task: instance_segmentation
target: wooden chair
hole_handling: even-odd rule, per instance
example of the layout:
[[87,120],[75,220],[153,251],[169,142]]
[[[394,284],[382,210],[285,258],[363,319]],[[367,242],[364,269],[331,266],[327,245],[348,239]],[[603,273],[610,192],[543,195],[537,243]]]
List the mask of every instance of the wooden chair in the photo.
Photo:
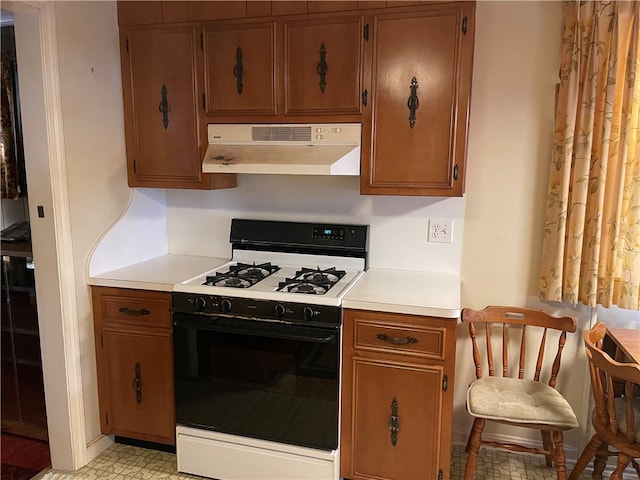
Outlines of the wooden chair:
[[[593,479],[602,479],[602,473],[608,456],[617,455],[617,466],[609,478],[613,480],[621,479],[626,466],[631,462],[640,479],[640,467],[634,459],[640,458],[640,396],[638,392],[640,388],[640,366],[632,363],[620,363],[612,359],[602,348],[603,339],[606,333],[606,325],[600,321],[590,330],[584,331],[584,342],[589,365],[594,403],[592,414],[592,424],[596,432],[580,456],[570,475],[569,480],[577,479],[589,462],[595,457]],[[616,451],[610,451],[610,446]]]
[[[461,321],[469,323],[469,330],[472,342],[476,379],[469,387],[467,393],[467,410],[475,418],[466,447],[468,454],[464,480],[473,480],[479,451],[482,444],[514,451],[545,455],[547,466],[555,464],[558,480],[566,480],[567,476],[562,432],[577,427],[578,423],[572,408],[566,400],[555,388],[567,332],[576,332],[576,322],[571,316],[554,317],[541,310],[496,306],[489,306],[482,310],[463,309]],[[482,440],[482,434],[487,421],[540,430],[542,438],[542,449],[519,445]],[[480,351],[476,328],[477,324],[484,324],[485,352],[489,376],[483,376]],[[559,337],[553,361],[544,362],[546,343],[553,341],[547,337]],[[535,366],[527,368],[527,345],[539,341]],[[493,344],[501,342],[501,373],[494,367]],[[539,380],[543,370],[550,370],[548,385]],[[508,353],[510,344],[513,340],[519,348],[517,355]],[[491,336],[496,327],[500,332],[498,341]],[[510,359],[517,363],[517,368],[510,370]],[[533,379],[525,379],[526,374]]]

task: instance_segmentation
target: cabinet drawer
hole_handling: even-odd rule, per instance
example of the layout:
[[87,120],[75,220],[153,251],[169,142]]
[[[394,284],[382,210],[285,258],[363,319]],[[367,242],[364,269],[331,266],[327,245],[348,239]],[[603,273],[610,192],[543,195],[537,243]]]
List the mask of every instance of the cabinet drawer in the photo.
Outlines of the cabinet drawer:
[[137,292],[133,291],[129,294],[97,293],[98,301],[94,301],[95,308],[100,308],[100,316],[104,326],[112,324],[142,327],[171,328],[170,307],[170,295],[163,292]]
[[355,318],[354,333],[354,349],[399,354],[445,361],[446,331],[444,327],[434,327],[395,323]]

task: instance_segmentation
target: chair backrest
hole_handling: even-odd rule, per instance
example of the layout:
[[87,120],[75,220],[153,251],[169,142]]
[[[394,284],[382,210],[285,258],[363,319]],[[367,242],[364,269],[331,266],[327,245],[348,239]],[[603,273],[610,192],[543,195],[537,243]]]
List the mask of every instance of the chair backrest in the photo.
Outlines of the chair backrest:
[[[621,363],[614,360],[602,349],[603,339],[606,333],[606,325],[600,321],[592,329],[584,331],[584,341],[590,369],[592,389],[595,406],[595,414],[593,420],[596,427],[609,429],[609,434],[620,437],[624,437],[629,444],[636,442],[635,417],[633,405],[635,396],[640,388],[640,366],[632,363]],[[618,391],[622,390],[623,394],[616,399]],[[624,384],[622,388],[616,388],[622,383]],[[623,425],[618,424],[622,419]],[[619,418],[621,412],[623,418]]]
[[[476,378],[481,378],[483,374],[480,353],[478,346],[476,324],[483,323],[486,343],[486,357],[489,376],[495,376],[493,349],[493,341],[491,331],[493,325],[501,326],[501,345],[502,373],[503,377],[515,376],[516,370],[518,379],[524,379],[527,360],[527,354],[528,332],[533,329],[542,330],[536,358],[535,368],[532,380],[540,381],[540,375],[543,368],[548,332],[551,331],[558,336],[558,343],[550,373],[549,385],[555,388],[567,332],[572,333],[576,331],[576,322],[572,316],[555,317],[541,310],[515,307],[495,306],[488,306],[482,310],[462,309],[462,322],[469,322],[469,330],[473,346],[473,357],[476,373]],[[517,369],[509,369],[509,331],[519,330],[520,339]]]

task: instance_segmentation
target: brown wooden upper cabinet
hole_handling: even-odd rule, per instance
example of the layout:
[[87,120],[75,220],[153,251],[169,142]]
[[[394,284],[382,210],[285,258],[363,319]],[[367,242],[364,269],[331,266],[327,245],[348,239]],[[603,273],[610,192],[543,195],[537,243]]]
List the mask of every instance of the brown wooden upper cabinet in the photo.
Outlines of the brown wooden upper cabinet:
[[120,27],[127,26],[161,24],[188,22],[239,18],[244,18],[248,16],[267,16],[271,14],[270,2],[244,1],[165,0],[159,1],[119,0],[118,5],[118,23]]
[[252,116],[275,115],[277,111],[276,52],[276,26],[274,22],[245,24],[207,24],[204,35],[205,65],[206,114],[211,115],[229,115]]
[[475,2],[374,1],[200,1],[168,1],[118,2],[118,19],[120,24],[127,150],[130,186],[189,188],[227,188],[237,185],[234,175],[202,175],[201,160],[207,145],[207,123],[293,123],[362,122],[361,195],[463,196],[464,191],[467,137],[474,45]]
[[259,121],[287,122],[291,116],[308,116],[310,121],[317,121],[318,117],[349,115],[358,117],[362,114],[361,94],[362,90],[363,42],[364,21],[362,16],[297,19],[256,23],[220,22],[208,23],[204,26],[206,114],[211,121],[219,121],[214,117],[234,117],[232,121]]
[[286,115],[341,115],[359,115],[363,112],[361,99],[362,83],[364,20],[362,16],[356,17],[336,17],[299,21],[288,21],[284,23],[284,95]]
[[201,63],[200,56],[200,39],[195,28],[191,27],[140,27],[121,30],[121,57],[127,157],[129,185],[133,187],[182,188],[223,188],[235,186],[235,175],[206,175],[202,173],[201,161],[206,141],[201,128],[199,100]]
[[374,15],[370,22],[371,37],[367,47],[371,59],[372,77],[371,97],[372,103],[371,120],[366,122],[363,137],[361,184],[361,194],[459,196],[463,195],[474,37],[474,2],[425,5],[419,8]]

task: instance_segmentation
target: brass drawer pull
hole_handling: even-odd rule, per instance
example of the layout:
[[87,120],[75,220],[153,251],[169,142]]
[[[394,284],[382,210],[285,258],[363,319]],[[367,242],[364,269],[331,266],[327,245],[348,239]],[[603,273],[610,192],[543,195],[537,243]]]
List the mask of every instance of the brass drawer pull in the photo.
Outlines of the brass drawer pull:
[[402,345],[413,344],[418,343],[418,339],[414,337],[408,336],[403,338],[391,336],[383,333],[377,334],[377,338],[383,341],[390,343],[394,345]]
[[149,315],[152,313],[148,310],[143,308],[138,310],[127,308],[129,307],[121,307],[118,311],[128,316],[135,317]]

